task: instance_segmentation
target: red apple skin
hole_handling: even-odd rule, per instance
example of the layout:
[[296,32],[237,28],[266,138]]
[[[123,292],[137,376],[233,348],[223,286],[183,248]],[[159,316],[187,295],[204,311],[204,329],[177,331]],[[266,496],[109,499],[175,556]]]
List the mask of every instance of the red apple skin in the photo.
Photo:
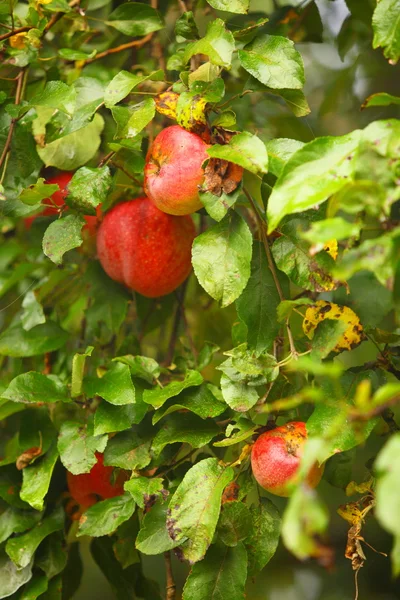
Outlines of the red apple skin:
[[145,168],[144,188],[147,195],[161,211],[173,215],[188,215],[200,209],[203,205],[199,198],[199,188],[204,180],[204,171],[202,167],[203,162],[209,157],[206,151],[210,146],[203,141],[198,135],[187,131],[179,126],[171,126],[161,131],[155,139],[148,153]]
[[[290,485],[299,468],[307,437],[306,426],[304,422],[291,422],[266,432],[259,436],[252,448],[251,461],[253,474],[260,486],[269,492],[277,496],[288,497],[291,493]],[[306,481],[310,487],[316,487],[321,479],[325,467],[315,464],[309,471]]]
[[127,473],[120,471],[115,481],[112,478],[114,468],[110,466],[104,466],[104,458],[102,453],[96,453],[97,462],[93,467],[89,473],[77,475],[67,472],[67,482],[69,491],[74,501],[83,509],[87,509],[98,501],[118,496],[124,494],[124,483],[129,477]]
[[117,205],[105,215],[97,235],[97,253],[103,268],[112,279],[145,296],[152,298],[166,295],[172,292],[187,278],[191,270],[191,247],[196,233],[193,221],[190,216],[178,217],[169,215],[161,211],[145,196]]

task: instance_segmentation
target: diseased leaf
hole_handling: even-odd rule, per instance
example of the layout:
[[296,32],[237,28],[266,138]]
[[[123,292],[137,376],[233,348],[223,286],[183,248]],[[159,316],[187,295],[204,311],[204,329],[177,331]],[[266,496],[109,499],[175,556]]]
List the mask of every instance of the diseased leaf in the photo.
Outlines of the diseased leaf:
[[219,538],[226,546],[233,547],[237,546],[242,541],[252,534],[252,520],[250,512],[247,506],[241,502],[236,502],[235,501],[225,503],[221,511],[217,527],[217,533]]
[[99,435],[95,436],[90,433],[88,425],[84,425],[73,421],[64,421],[61,426],[58,441],[58,449],[61,461],[66,469],[75,475],[83,473],[88,473],[97,461],[95,456],[95,452],[103,452],[107,443],[107,435]]
[[64,254],[70,250],[79,247],[82,243],[81,230],[85,223],[84,219],[80,216],[70,214],[51,223],[47,229],[43,238],[43,253],[51,259],[56,265],[61,265]]
[[137,427],[135,431],[124,432],[116,435],[109,441],[104,454],[104,464],[130,470],[135,470],[142,469],[148,465],[151,459],[150,450],[151,441],[148,436],[144,434],[140,435]]
[[278,510],[272,502],[266,498],[261,498],[259,506],[252,506],[250,509],[252,520],[252,526],[250,530],[249,535],[245,542],[249,562],[248,566],[249,576],[254,576],[262,570],[275,554],[278,546],[281,530],[281,518]]
[[131,517],[135,510],[136,504],[129,492],[124,494],[98,502],[86,510],[79,520],[79,528],[76,536],[88,535],[92,537],[99,537],[113,533],[118,528],[120,524],[126,521]]
[[54,192],[58,192],[59,186],[56,184],[46,184],[44,178],[39,178],[37,182],[31,185],[20,193],[19,198],[21,201],[30,206],[38,203],[45,199],[50,198]]
[[212,157],[230,161],[256,174],[260,172],[265,173],[268,171],[268,154],[264,143],[255,135],[245,132],[243,132],[233,136],[228,144],[224,145],[215,145],[208,149],[207,153]]
[[373,14],[372,25],[374,33],[373,44],[374,48],[382,47],[384,50],[384,56],[389,60],[392,65],[396,64],[400,56],[400,4],[399,0],[380,0],[377,5]]
[[56,443],[46,452],[47,453],[32,465],[30,465],[23,469],[23,482],[20,494],[21,499],[28,503],[36,510],[43,510],[44,506],[44,500],[49,488],[54,468],[59,456]]
[[18,534],[30,529],[40,520],[41,516],[40,512],[29,510],[22,510],[9,507],[0,516],[0,543],[2,543],[8,539],[12,534]]
[[8,557],[3,549],[0,549],[0,598],[6,598],[11,596],[32,578],[32,562],[30,562],[23,568],[19,569],[9,557]]
[[110,189],[112,180],[108,165],[100,168],[96,168],[82,167],[75,172],[68,186],[69,193],[67,197],[67,204],[72,207],[86,214],[96,215],[96,207],[107,199],[107,195]]
[[370,107],[379,106],[388,106],[392,104],[396,104],[396,105],[400,104],[400,97],[389,94],[384,92],[379,92],[381,93],[376,93],[369,96],[363,103],[361,107],[363,109]]
[[124,489],[129,492],[138,506],[143,509],[148,501],[167,494],[166,490],[164,490],[162,478],[152,478],[137,476],[124,483]]
[[239,14],[244,14],[248,12],[249,8],[250,0],[207,0],[210,5],[215,9],[229,12]]

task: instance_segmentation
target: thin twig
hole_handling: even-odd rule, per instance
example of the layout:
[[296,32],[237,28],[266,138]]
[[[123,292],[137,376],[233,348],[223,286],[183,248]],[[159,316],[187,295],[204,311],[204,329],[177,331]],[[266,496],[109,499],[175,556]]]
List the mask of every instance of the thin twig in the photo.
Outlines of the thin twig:
[[[0,157],[0,170],[4,162],[8,159],[8,154],[10,150],[14,129],[18,118],[12,118],[11,121],[7,137],[2,153]],[[22,96],[23,82],[25,75],[27,71],[24,69],[20,71],[20,72],[16,79],[17,83],[16,95],[15,96],[15,105],[19,105],[21,101]]]
[[116,152],[114,151],[112,151],[110,152],[102,158],[98,164],[98,168],[100,168],[104,166],[115,154]]
[[143,188],[143,184],[136,178],[127,171],[121,164],[117,163],[112,160],[110,164],[111,164],[115,167],[120,170],[130,179],[134,182],[137,187],[142,188]]
[[[30,31],[36,27],[34,26],[24,26],[19,28],[11,30],[7,33],[0,36],[0,41],[2,41],[15,36],[21,33]],[[53,15],[46,25],[43,30],[44,34],[48,32],[51,27],[60,19],[67,13],[62,12],[58,12]],[[69,4],[70,9],[79,4],[80,0],[72,0]]]
[[[258,207],[246,188],[242,188],[254,211],[260,227],[261,235],[267,258],[268,264],[270,268],[279,297],[281,302],[285,300],[285,298],[276,270],[275,264],[269,244],[266,231],[266,223],[261,215]],[[298,355],[295,345],[288,318],[286,322],[286,327],[289,343],[291,353],[295,359]]]
[[146,44],[146,43],[152,39],[154,32],[148,34],[142,38],[138,40],[134,40],[130,42],[121,45],[104,51],[99,53],[94,57],[85,61],[85,64],[88,64],[105,57],[111,54],[117,53],[134,47],[139,48]]
[[164,553],[165,564],[166,570],[166,600],[176,600],[176,587],[173,575],[172,567],[171,562],[171,555],[169,551]]
[[188,280],[186,280],[182,285],[178,293],[177,298],[178,302],[173,325],[169,344],[166,359],[166,365],[171,365],[174,355],[175,348],[178,337],[179,329],[182,317],[184,317],[183,311],[185,294]]

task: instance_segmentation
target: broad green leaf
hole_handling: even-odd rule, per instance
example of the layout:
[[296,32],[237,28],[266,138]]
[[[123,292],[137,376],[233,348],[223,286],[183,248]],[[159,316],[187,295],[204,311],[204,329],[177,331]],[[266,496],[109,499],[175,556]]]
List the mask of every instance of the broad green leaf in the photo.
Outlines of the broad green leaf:
[[129,367],[126,365],[118,362],[112,364],[111,368],[100,378],[89,378],[85,381],[84,388],[86,394],[90,397],[98,395],[105,399],[108,402],[117,406],[135,403],[135,389],[133,385]]
[[264,143],[255,135],[245,132],[243,132],[233,136],[229,143],[225,145],[215,145],[207,150],[209,156],[229,161],[239,165],[253,173],[266,173],[268,170],[268,157],[267,150]]
[[44,575],[35,575],[26,585],[23,591],[19,597],[19,600],[36,600],[38,597],[46,592],[48,588],[48,578]]
[[247,284],[250,274],[250,266],[252,250],[252,236],[246,222],[237,213],[232,211],[219,223],[214,225],[195,239],[192,250],[192,262],[196,276],[202,286],[212,298],[221,302],[222,307],[228,306],[238,298]]
[[183,600],[208,600],[212,598],[218,599],[241,600],[245,597],[245,585],[247,577],[247,552],[242,542],[235,547],[228,547],[218,543],[210,547],[204,559],[200,562],[194,565],[187,579],[183,592]]
[[82,167],[75,172],[68,186],[69,193],[67,200],[68,205],[86,214],[96,215],[96,207],[103,202],[105,202],[112,183],[110,171],[108,165],[100,168],[96,168]]
[[159,364],[152,358],[144,356],[125,355],[113,359],[113,361],[120,362],[129,366],[132,377],[137,377],[146,381],[151,384],[160,376],[161,370]]
[[232,381],[229,377],[223,374],[220,382],[222,394],[225,401],[233,410],[240,412],[246,412],[256,404],[259,398],[259,395],[255,387],[250,387],[245,383]]
[[167,525],[168,503],[163,503],[159,500],[155,504],[145,515],[141,524],[140,530],[136,539],[135,546],[142,553],[148,555],[154,555],[163,553],[178,546],[180,542],[171,538],[168,534]]
[[104,464],[121,468],[128,470],[137,470],[145,468],[151,462],[150,448],[151,442],[148,435],[140,434],[137,427],[136,431],[132,431],[119,433],[109,440],[104,455]]
[[261,35],[256,38],[242,50],[238,51],[240,63],[245,70],[262,83],[270,88],[277,89],[301,89],[305,81],[303,60],[300,54],[294,47],[294,43],[290,40],[281,36]]
[[163,483],[163,478],[153,478],[137,476],[124,483],[124,489],[129,492],[138,506],[143,509],[148,501],[156,498],[164,493],[168,493],[164,490]]
[[44,500],[49,488],[51,479],[55,465],[58,459],[58,451],[55,443],[46,453],[43,457],[39,458],[34,464],[28,466],[23,469],[23,482],[20,494],[21,499],[25,501],[35,509],[41,511],[44,506]]
[[0,543],[2,543],[8,539],[12,534],[18,534],[30,529],[40,520],[41,516],[40,512],[29,510],[21,510],[9,507],[0,516]]
[[318,360],[326,358],[335,347],[346,330],[348,326],[344,321],[327,319],[318,324],[312,340],[312,350],[310,356],[311,359]]
[[399,549],[400,539],[400,489],[399,485],[400,479],[400,434],[396,432],[387,442],[378,455],[374,465],[377,477],[376,490],[376,504],[375,513],[379,522],[384,528],[395,536],[395,541],[391,557],[392,557],[393,573],[396,578],[400,573],[400,553]]
[[230,67],[233,53],[235,46],[233,35],[230,31],[226,29],[223,19],[217,18],[210,22],[207,27],[206,36],[195,42],[187,44],[184,56],[184,61],[188,62],[191,57],[197,54],[204,54],[208,56],[212,64],[224,67]]
[[129,2],[118,6],[109,16],[106,22],[108,25],[129,36],[143,36],[152,32],[157,31],[163,28],[163,22],[158,12],[150,6],[137,2]]
[[53,262],[59,266],[62,262],[63,256],[67,251],[81,246],[82,242],[81,230],[85,223],[84,219],[80,216],[71,214],[57,220],[50,224],[45,233],[43,239],[43,252]]
[[272,502],[266,498],[261,498],[259,506],[252,506],[250,509],[252,520],[252,526],[249,533],[250,534],[246,541],[246,546],[248,554],[248,564],[249,576],[254,576],[262,570],[274,555],[277,549],[280,537],[281,529],[281,518],[278,510]]
[[45,402],[54,402],[61,401],[65,402],[69,400],[66,385],[60,381],[58,377],[53,375],[49,376],[36,372],[32,371],[18,376],[12,380],[7,388],[0,396],[14,402],[30,403]]
[[6,274],[0,277],[0,297],[4,296],[7,292],[32,273],[36,271],[38,267],[36,264],[28,263],[19,263],[12,272],[6,272]]
[[126,521],[131,517],[135,510],[136,504],[129,492],[124,494],[98,502],[84,512],[80,519],[77,536],[88,535],[92,537],[99,537],[113,533],[118,528],[120,524]]
[[101,401],[97,408],[94,417],[94,435],[100,435],[106,433],[112,433],[126,430],[130,428],[133,423],[139,423],[142,419],[147,410],[147,405],[141,403],[139,407],[138,403],[116,406],[105,401]]
[[176,22],[174,31],[176,36],[182,37],[186,39],[195,39],[199,37],[197,26],[195,22],[194,15],[192,11],[186,11],[178,18]]
[[206,0],[214,9],[239,14],[244,14],[248,12],[249,8],[250,0]]
[[[236,307],[240,320],[246,324],[248,331],[247,340],[249,347],[258,355],[270,348],[279,331],[280,326],[276,319],[276,310],[280,302],[280,298],[271,272],[269,268],[263,244],[259,242],[253,242],[253,254],[251,266],[251,276],[244,291],[236,302]],[[282,286],[287,287],[287,280],[280,276]]]
[[392,65],[396,64],[400,56],[400,0],[380,0],[377,5],[372,18],[372,27],[374,32],[373,45],[374,48],[382,47],[384,50],[384,55]]
[[67,332],[60,328],[55,322],[47,321],[45,324],[36,326],[26,332],[21,326],[15,325],[5,330],[0,336],[0,355],[6,355],[14,357],[27,357],[39,355],[57,350],[66,344],[68,337]]
[[252,518],[248,507],[243,502],[228,502],[223,505],[217,526],[217,533],[220,540],[227,546],[233,547],[238,545],[242,541],[252,534]]
[[97,55],[97,50],[93,50],[90,54],[82,51],[68,48],[62,48],[58,50],[58,55],[62,58],[66,60],[77,61],[85,60],[93,58]]
[[112,114],[117,126],[117,131],[114,139],[128,139],[136,137],[148,124],[154,117],[155,113],[155,102],[153,98],[147,98],[139,103],[128,107],[122,106],[114,106],[112,109]]
[[106,446],[108,437],[105,435],[91,435],[88,426],[72,421],[66,421],[62,423],[58,439],[58,449],[62,463],[67,470],[76,475],[83,473],[88,473],[97,461],[95,456],[95,452],[103,452]]
[[28,291],[23,300],[22,305],[24,311],[21,317],[21,321],[23,328],[28,331],[37,325],[45,323],[46,319],[43,310],[42,306],[37,299],[33,290]]
[[207,212],[215,221],[220,222],[226,215],[230,208],[232,208],[241,194],[241,190],[238,189],[229,194],[222,192],[220,197],[210,192],[200,192],[199,197]]
[[213,444],[213,446],[220,447],[225,447],[241,443],[252,436],[258,427],[258,425],[256,425],[246,418],[241,417],[228,425],[225,432],[226,438],[220,441]]
[[133,517],[121,524],[115,533],[116,539],[113,544],[113,548],[114,554],[123,569],[125,569],[134,564],[141,562],[141,558],[132,541],[136,539],[139,527],[136,517]]
[[32,578],[32,562],[29,562],[24,568],[20,569],[11,561],[2,548],[0,551],[0,598],[6,598],[11,596]]
[[318,496],[316,491],[306,486],[299,486],[294,492],[290,499],[284,514],[282,524],[282,538],[286,548],[296,556],[300,560],[304,560],[310,557],[318,558],[321,551],[321,543],[318,541],[320,536],[324,533],[328,525],[329,519],[329,514],[327,509]]
[[12,538],[8,540],[5,548],[8,555],[18,568],[23,569],[29,565],[34,554],[40,543],[53,532],[61,530],[64,526],[65,514],[63,508],[59,506],[53,513],[46,517],[39,523],[26,533],[18,537]]
[[271,90],[271,93],[278,96],[282,98],[287,106],[293,113],[297,117],[303,117],[308,115],[311,111],[307,99],[302,90],[296,89],[282,89],[278,90]]
[[335,265],[333,258],[325,252],[320,252],[314,256],[310,256],[308,243],[300,237],[299,229],[305,226],[307,222],[299,218],[294,218],[287,221],[281,228],[282,236],[275,241],[272,247],[272,252],[278,269],[284,272],[294,284],[302,288],[320,292],[334,289],[337,285],[330,273],[333,269]]
[[113,78],[106,88],[104,96],[105,105],[108,109],[112,107],[123,99],[138,85],[147,79],[156,80],[162,80],[164,77],[164,72],[161,70],[153,72],[146,76],[133,74],[128,71],[122,70]]
[[152,449],[157,457],[166,445],[180,442],[189,444],[194,448],[199,448],[208,444],[219,432],[218,426],[210,419],[203,420],[196,415],[190,413],[186,414],[174,413],[169,418],[164,421],[162,426],[155,436],[152,443]]
[[22,191],[19,195],[19,199],[25,204],[30,205],[34,205],[40,202],[44,199],[50,198],[54,192],[58,192],[59,186],[56,184],[46,184],[44,178],[39,178],[38,181]]
[[4,420],[5,419],[9,416],[18,412],[25,410],[25,406],[21,404],[14,403],[13,401],[6,401],[6,399],[0,399],[0,421]]
[[45,106],[59,110],[68,114],[72,114],[74,110],[76,101],[76,90],[71,86],[69,86],[61,81],[54,80],[47,83],[44,89],[33,97],[30,102],[30,106]]
[[220,511],[220,505],[222,493],[227,484],[233,479],[234,473],[232,468],[219,465],[217,459],[209,458],[199,462],[188,471],[172,497],[167,523],[168,532],[171,538],[182,543],[181,549],[184,557],[192,564],[203,559],[207,549],[212,541]]
[[286,319],[290,317],[294,308],[298,306],[312,305],[314,301],[309,298],[303,297],[304,298],[299,298],[295,300],[284,300],[280,302],[277,308],[277,318],[279,323],[284,323]]
[[157,387],[149,390],[144,390],[143,395],[143,399],[147,404],[151,404],[156,409],[161,407],[167,400],[180,394],[184,390],[191,387],[201,385],[203,381],[203,378],[199,372],[188,370],[183,381],[174,381],[161,388]]
[[71,389],[71,397],[74,398],[79,396],[82,392],[82,385],[85,367],[86,359],[88,356],[90,357],[94,348],[93,346],[88,346],[84,353],[78,353],[74,354],[72,361]]
[[335,218],[326,219],[310,223],[310,228],[306,231],[301,231],[299,236],[311,243],[314,251],[318,251],[322,250],[325,244],[332,239],[340,240],[352,237],[358,237],[363,224],[346,221],[341,217],[333,217]]
[[365,108],[377,106],[388,106],[392,104],[396,104],[396,105],[400,104],[400,97],[396,96],[384,92],[380,92],[371,95],[364,101],[361,108],[363,109]]
[[65,569],[68,560],[68,556],[65,550],[64,531],[53,533],[42,542],[35,555],[35,565],[39,567],[46,575],[48,579],[51,579]]
[[277,139],[270,140],[266,142],[266,146],[268,154],[269,164],[269,172],[278,177],[280,176],[286,163],[296,151],[303,147],[305,145],[300,141],[287,138],[275,138]]
[[101,140],[100,135],[104,126],[104,120],[99,114],[95,114],[94,118],[90,123],[71,133],[61,138],[46,144],[44,147],[37,146],[36,149],[39,156],[46,166],[53,166],[63,170],[73,171],[91,160],[96,153],[100,145]]
[[154,425],[166,416],[177,411],[187,410],[197,415],[203,419],[216,417],[223,413],[226,409],[226,405],[215,397],[206,384],[201,386],[185,390],[177,396],[170,399],[158,410],[154,413],[153,420]]
[[269,199],[267,213],[269,224],[269,231],[273,231],[284,216],[306,210],[325,200],[344,186],[353,172],[352,160],[359,143],[361,132],[357,130],[349,134],[339,137],[324,137],[313,140],[295,152],[285,165]]

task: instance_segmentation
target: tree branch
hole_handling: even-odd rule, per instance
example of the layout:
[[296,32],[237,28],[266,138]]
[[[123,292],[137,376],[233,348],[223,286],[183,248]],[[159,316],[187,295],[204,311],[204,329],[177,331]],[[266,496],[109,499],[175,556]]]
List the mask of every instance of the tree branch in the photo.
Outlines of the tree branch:
[[101,52],[94,57],[85,61],[84,60],[85,64],[88,64],[105,57],[111,54],[117,53],[134,47],[139,48],[146,44],[146,43],[152,39],[154,32],[148,34],[142,38],[138,40],[134,40],[131,42],[126,43],[116,47]]
[[[5,144],[2,153],[0,157],[0,169],[6,160],[11,147],[11,144],[15,126],[18,119],[13,117],[11,120],[10,126]],[[22,69],[16,78],[17,84],[15,99],[15,104],[18,105],[20,104],[22,96],[23,84],[25,75],[27,71],[24,69]]]
[[169,551],[164,553],[165,564],[166,570],[166,580],[167,578],[166,587],[166,600],[176,600],[176,587],[173,575],[171,561],[171,555]]

